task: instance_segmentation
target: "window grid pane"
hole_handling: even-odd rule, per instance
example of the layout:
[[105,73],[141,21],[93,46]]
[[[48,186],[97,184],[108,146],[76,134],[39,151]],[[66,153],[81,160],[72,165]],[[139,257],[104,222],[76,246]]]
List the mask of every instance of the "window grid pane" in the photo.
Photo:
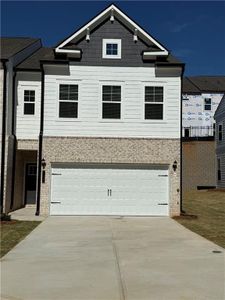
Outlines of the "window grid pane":
[[145,104],[145,119],[159,120],[163,119],[163,104]]
[[159,86],[145,86],[145,119],[156,120],[162,120],[163,118],[163,87]]
[[103,100],[102,109],[102,118],[105,119],[120,119],[121,115],[121,86],[113,86],[105,85],[103,86],[102,87],[102,102]]
[[66,102],[60,102],[59,105],[59,117],[62,118],[77,118],[78,112],[78,103],[76,102],[68,102],[64,101]]
[[117,44],[107,43],[106,46],[106,54],[109,55],[117,55],[118,53],[118,46]]
[[35,91],[33,90],[24,90],[24,102],[35,102]]
[[103,86],[102,89],[102,99],[103,101],[112,102],[121,102],[121,86]]
[[35,105],[36,104],[32,103],[27,102],[29,103],[24,103],[24,114],[27,115],[34,115],[35,111]]
[[163,87],[154,87],[146,86],[145,89],[145,102],[163,102]]
[[78,100],[78,85],[72,85],[60,84],[59,90],[60,89],[59,95],[59,99],[61,100],[65,100],[76,101]]
[[70,84],[60,84],[59,87],[59,118],[77,118],[78,116],[78,85]]
[[24,90],[24,115],[34,115],[35,113],[35,90]]

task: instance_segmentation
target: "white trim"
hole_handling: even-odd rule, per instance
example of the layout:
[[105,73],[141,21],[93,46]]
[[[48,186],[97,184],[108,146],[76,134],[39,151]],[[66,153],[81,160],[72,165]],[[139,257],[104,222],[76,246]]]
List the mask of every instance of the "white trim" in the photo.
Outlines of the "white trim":
[[[100,81],[99,84],[99,116],[98,121],[101,123],[123,123],[124,121],[124,100],[123,102],[124,96],[124,82],[122,81]],[[102,99],[102,87],[107,85],[108,86],[121,86],[121,101],[119,102],[114,102],[116,103],[120,103],[120,117],[119,119],[103,118],[102,115],[103,100]]]
[[[28,85],[23,85],[22,87],[21,85],[22,99],[23,103],[21,104],[23,105],[22,110],[22,116],[26,118],[34,118],[34,116],[36,116],[37,105],[37,101],[38,87],[37,85],[30,86]],[[27,91],[34,91],[35,93],[34,98],[34,102],[29,102],[31,101],[26,102],[25,100],[25,96],[24,92]],[[25,103],[29,103],[34,104],[34,114],[25,114]]]
[[[166,86],[165,82],[142,82],[143,85],[142,90],[142,106],[143,104],[142,113],[142,121],[145,123],[165,123],[167,122],[166,111],[166,103],[165,99],[166,91]],[[163,119],[145,119],[145,104],[147,103],[151,104],[151,102],[145,102],[145,87],[163,87],[163,102],[152,102],[154,105],[154,103],[163,105]]]
[[[80,91],[81,87],[80,85],[81,81],[63,80],[56,80],[56,87],[57,85],[56,91],[57,95],[56,108],[56,121],[61,122],[75,122],[80,121],[80,104],[79,106],[80,98]],[[68,102],[76,102],[77,104],[77,117],[66,118],[60,117],[59,116],[59,105],[60,101],[65,101],[66,103],[66,100],[60,100],[59,97],[60,91],[59,93],[60,85],[77,85],[78,87],[78,100],[68,100]]]
[[115,6],[113,4],[110,6],[105,10],[84,26],[79,30],[72,35],[59,45],[56,48],[56,52],[58,52],[59,48],[61,48],[63,47],[69,42],[73,39],[78,36],[89,27],[89,28],[100,19],[109,13],[109,17],[111,15],[111,11],[113,8],[114,12],[114,16],[115,16],[115,12],[127,22],[132,26],[135,27],[132,29],[137,29],[138,31],[138,33],[140,33],[157,46],[166,54],[163,55],[168,55],[168,51],[159,43],[145,31],[133,21],[128,17],[120,10]]
[[56,47],[55,52],[60,53],[71,53],[80,54],[81,52],[81,50],[77,50],[65,49],[61,49],[57,48]]
[[[121,49],[122,45],[120,44],[122,44],[121,39],[103,39],[102,42],[102,58],[107,59],[121,59]],[[117,48],[118,52],[117,55],[108,55],[106,52],[107,44],[117,44],[118,50]]]
[[154,51],[152,52],[146,51],[143,52],[143,57],[146,58],[148,56],[166,56],[168,55],[168,51]]

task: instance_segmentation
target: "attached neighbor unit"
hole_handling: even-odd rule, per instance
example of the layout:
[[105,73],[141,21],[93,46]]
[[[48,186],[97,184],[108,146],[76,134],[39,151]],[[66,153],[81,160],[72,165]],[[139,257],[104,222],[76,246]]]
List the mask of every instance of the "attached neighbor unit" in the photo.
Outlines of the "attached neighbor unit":
[[81,164],[77,165],[69,165],[57,166],[52,168],[51,193],[51,198],[50,215],[137,215],[142,216],[147,215],[166,216],[170,213],[168,208],[169,190],[168,166],[151,166],[145,165],[140,166],[119,164]]

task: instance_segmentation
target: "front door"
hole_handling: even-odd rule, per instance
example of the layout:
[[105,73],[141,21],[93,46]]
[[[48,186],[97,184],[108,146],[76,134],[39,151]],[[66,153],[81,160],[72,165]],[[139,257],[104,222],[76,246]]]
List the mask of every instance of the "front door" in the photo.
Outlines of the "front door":
[[25,185],[25,204],[35,204],[36,202],[36,188],[37,170],[37,164],[33,164],[29,163],[30,164],[26,164],[26,168]]

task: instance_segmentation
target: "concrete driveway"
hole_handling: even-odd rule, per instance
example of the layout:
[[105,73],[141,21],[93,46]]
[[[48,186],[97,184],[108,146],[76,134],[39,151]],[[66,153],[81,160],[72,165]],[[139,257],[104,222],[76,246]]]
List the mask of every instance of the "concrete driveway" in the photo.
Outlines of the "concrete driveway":
[[[204,300],[224,300],[224,254],[223,249],[191,232],[169,218],[121,218],[99,217],[49,217],[39,226],[23,241],[2,259],[2,299],[57,300],[115,300],[119,299],[140,300]],[[223,253],[213,253],[212,250],[219,250]]]

